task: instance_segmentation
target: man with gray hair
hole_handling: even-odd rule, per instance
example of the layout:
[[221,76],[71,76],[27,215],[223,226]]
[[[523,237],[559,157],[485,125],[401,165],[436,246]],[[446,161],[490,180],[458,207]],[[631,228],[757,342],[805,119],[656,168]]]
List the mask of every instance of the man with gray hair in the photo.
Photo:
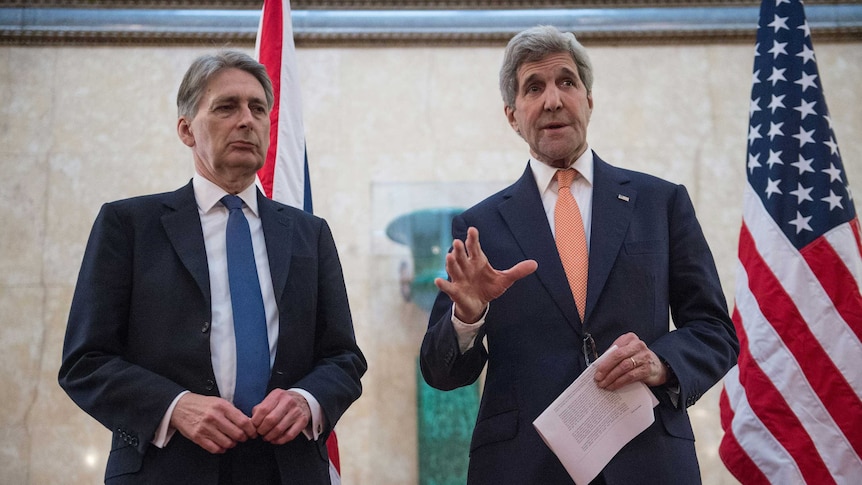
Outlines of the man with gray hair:
[[[500,73],[500,87],[509,124],[528,144],[531,156],[521,179],[453,219],[453,246],[445,261],[449,280],[437,279],[438,295],[421,348],[420,360],[423,376],[429,384],[444,391],[473,383],[488,364],[482,399],[471,443],[468,484],[571,484],[571,478],[531,424],[602,352],[608,356],[597,364],[595,378],[598,387],[614,391],[636,381],[647,385],[658,400],[653,424],[622,448],[593,482],[597,484],[701,483],[693,433],[686,411],[736,363],[738,344],[712,256],[685,188],[649,175],[611,166],[589,148],[586,131],[594,104],[592,66],[584,48],[573,35],[544,25],[521,32],[508,43]],[[668,331],[671,314],[677,330]]]
[[105,476],[107,484],[321,484],[330,482],[326,438],[347,408],[359,397],[366,361],[356,344],[341,266],[329,227],[323,219],[266,198],[255,185],[256,173],[263,166],[269,142],[273,89],[264,66],[242,52],[227,51],[197,58],[188,70],[178,92],[178,136],[192,151],[195,173],[190,183],[174,192],[144,196],[105,204],[97,217],[86,248],[70,312],[58,381],[67,393],[84,410],[114,433]]

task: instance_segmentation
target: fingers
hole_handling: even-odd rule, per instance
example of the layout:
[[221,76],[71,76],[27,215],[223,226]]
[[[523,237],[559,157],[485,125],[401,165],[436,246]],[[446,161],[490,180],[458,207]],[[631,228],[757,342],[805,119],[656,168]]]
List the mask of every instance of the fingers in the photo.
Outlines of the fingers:
[[508,270],[502,272],[511,282],[510,284],[531,274],[537,270],[539,264],[534,260],[525,260],[517,264]]
[[601,388],[613,391],[621,388],[633,382],[643,382],[648,385],[653,386],[660,385],[661,376],[664,372],[664,368],[657,356],[647,348],[646,344],[633,333],[628,333],[618,338],[614,343],[618,347],[599,362],[595,376],[596,383]]
[[478,257],[479,255],[483,255],[479,241],[479,235],[478,230],[474,227],[469,227],[467,232],[467,236],[465,242],[465,246],[468,254],[474,257]]
[[186,437],[211,453],[222,453],[238,444],[258,435],[249,418],[223,398],[187,393],[180,398],[171,416],[170,425]]
[[264,440],[277,445],[286,443],[297,437],[308,425],[311,421],[311,412],[307,402],[303,396],[295,392],[281,389],[274,389],[264,400],[261,404],[255,407],[251,418],[256,427],[257,431]]
[[478,320],[484,312],[488,302],[482,298],[481,282],[480,281],[482,272],[492,270],[478,244],[478,231],[474,228],[468,229],[467,244],[457,239],[453,242],[452,250],[446,255],[445,269],[450,279],[435,278],[435,284],[439,290],[447,294],[455,304],[458,318],[468,323],[472,323]]
[[485,311],[489,302],[499,297],[518,280],[536,271],[538,264],[532,260],[523,261],[506,270],[496,270],[490,264],[479,243],[479,231],[474,227],[469,227],[465,241],[453,240],[452,249],[446,256],[445,268],[450,280],[436,279],[435,284],[442,292],[446,293],[455,304],[456,316],[464,322],[472,323],[478,320]]
[[459,240],[455,240],[451,251],[446,255],[445,262],[445,269],[451,280],[456,281],[460,281],[466,279],[470,270],[469,259],[463,242]]

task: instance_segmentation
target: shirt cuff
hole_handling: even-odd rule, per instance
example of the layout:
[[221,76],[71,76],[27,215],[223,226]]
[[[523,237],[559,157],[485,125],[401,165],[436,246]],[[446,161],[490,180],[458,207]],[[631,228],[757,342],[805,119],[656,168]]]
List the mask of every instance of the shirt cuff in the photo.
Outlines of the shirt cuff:
[[298,393],[303,396],[306,400],[309,406],[312,416],[308,426],[303,430],[303,434],[310,440],[315,441],[319,438],[326,424],[326,419],[323,413],[320,405],[316,398],[306,390],[298,388],[292,388],[288,390]]
[[680,388],[679,381],[674,371],[666,361],[660,357],[660,361],[665,368],[667,373],[667,381],[664,386],[666,392],[674,407],[679,409],[679,399],[681,390]]
[[151,443],[158,448],[164,448],[170,440],[176,431],[176,429],[170,426],[170,421],[174,410],[180,398],[191,391],[183,391],[175,397],[163,417]]
[[487,315],[490,307],[490,304],[486,306],[485,312],[483,314],[477,322],[471,324],[463,322],[455,316],[455,305],[453,302],[452,309],[452,323],[457,336],[459,347],[461,354],[465,353],[473,347],[475,343],[475,339],[485,321]]

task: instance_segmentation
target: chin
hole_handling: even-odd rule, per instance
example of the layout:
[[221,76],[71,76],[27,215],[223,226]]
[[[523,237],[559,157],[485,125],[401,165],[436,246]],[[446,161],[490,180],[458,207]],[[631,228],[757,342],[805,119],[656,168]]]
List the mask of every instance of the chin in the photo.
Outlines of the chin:
[[239,159],[234,161],[233,165],[236,167],[248,168],[247,169],[256,171],[263,167],[266,159],[255,157],[253,158],[245,158]]

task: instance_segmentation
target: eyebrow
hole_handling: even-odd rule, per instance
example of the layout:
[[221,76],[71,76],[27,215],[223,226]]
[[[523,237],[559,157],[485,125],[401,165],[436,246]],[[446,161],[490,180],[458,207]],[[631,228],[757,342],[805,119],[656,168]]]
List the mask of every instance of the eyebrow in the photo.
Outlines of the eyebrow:
[[[223,102],[231,102],[235,103],[241,101],[241,97],[237,95],[227,95],[225,96],[220,96],[212,99],[211,106],[218,103]],[[265,105],[267,104],[265,100],[258,97],[251,97],[248,102],[261,104]]]
[[[578,74],[567,67],[562,67],[560,70],[560,74],[564,77],[575,77],[579,78]],[[523,81],[522,86],[526,86],[532,83],[538,77],[538,73],[534,73],[529,76]],[[555,76],[559,78],[559,75]]]

